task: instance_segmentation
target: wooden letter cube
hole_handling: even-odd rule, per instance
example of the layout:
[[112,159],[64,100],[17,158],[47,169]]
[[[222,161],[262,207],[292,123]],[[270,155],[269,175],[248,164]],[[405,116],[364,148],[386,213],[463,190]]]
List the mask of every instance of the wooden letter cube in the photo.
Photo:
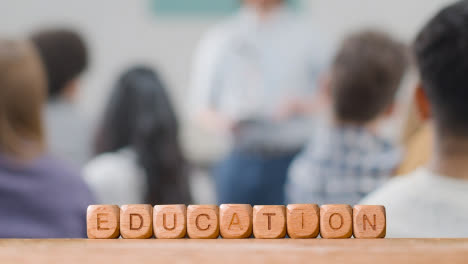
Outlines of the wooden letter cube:
[[120,237],[119,228],[120,208],[116,205],[89,205],[87,209],[87,234],[88,238],[95,239],[111,239]]
[[287,232],[290,238],[314,238],[318,236],[319,232],[320,210],[317,204],[291,204],[287,206]]
[[237,239],[250,237],[252,233],[252,206],[249,204],[222,204],[220,207],[220,233],[223,238],[232,238]]
[[372,205],[356,205],[353,210],[353,230],[355,238],[384,238],[386,234],[386,214],[384,206]]
[[187,231],[189,238],[212,239],[218,238],[219,234],[219,207],[215,205],[189,205],[187,209]]
[[350,238],[353,233],[352,212],[352,208],[348,205],[323,205],[320,209],[320,233],[323,238]]
[[152,206],[148,204],[137,204],[133,205],[122,205],[120,215],[120,231],[122,238],[133,239],[144,239],[152,237],[153,233],[152,226]]
[[276,205],[267,206],[265,205],[256,205],[253,209],[253,231],[255,238],[268,238],[273,239],[280,238],[284,238],[286,234],[286,215],[284,206]]
[[153,224],[154,234],[156,238],[167,239],[174,239],[181,238],[185,237],[186,233],[186,210],[186,206],[182,204],[178,205],[155,205],[153,213]]

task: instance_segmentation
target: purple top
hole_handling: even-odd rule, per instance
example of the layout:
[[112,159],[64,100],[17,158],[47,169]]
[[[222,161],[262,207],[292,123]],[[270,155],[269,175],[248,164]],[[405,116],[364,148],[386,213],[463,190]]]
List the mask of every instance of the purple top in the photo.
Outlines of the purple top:
[[86,209],[88,205],[93,203],[91,194],[84,182],[76,171],[68,167],[62,162],[48,155],[44,155],[24,164],[0,154],[0,238],[75,238],[86,237]]

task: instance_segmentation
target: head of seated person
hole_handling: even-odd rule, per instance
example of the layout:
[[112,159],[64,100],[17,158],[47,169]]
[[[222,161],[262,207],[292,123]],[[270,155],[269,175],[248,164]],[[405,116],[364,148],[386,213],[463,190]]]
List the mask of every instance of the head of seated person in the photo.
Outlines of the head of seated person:
[[92,201],[89,191],[77,172],[67,166],[59,160],[47,154],[43,129],[42,112],[46,99],[47,91],[47,82],[41,61],[33,45],[29,42],[6,40],[0,39],[0,195],[0,211],[5,212],[9,217],[0,217],[0,237],[7,238],[48,238],[71,237],[84,237],[86,233],[85,218],[86,208]]
[[407,63],[406,47],[385,33],[377,31],[364,31],[352,35],[344,40],[332,63],[327,84],[331,100],[334,122],[340,125],[347,125],[362,126],[371,129],[375,129],[377,122],[392,113],[394,98],[406,69]]
[[48,81],[48,95],[49,99],[63,99],[66,101],[73,101],[76,95],[78,88],[78,78],[87,67],[88,63],[88,52],[85,43],[80,34],[74,31],[66,29],[51,29],[40,31],[32,35],[31,39],[37,48],[44,64]]
[[[131,203],[157,203],[161,204],[180,203],[189,203],[191,199],[188,186],[187,171],[188,167],[179,142],[179,126],[177,118],[165,86],[157,73],[147,66],[135,66],[124,72],[116,83],[106,108],[95,139],[94,149],[97,156],[85,168],[85,176],[91,188],[102,203],[126,204]],[[108,184],[111,181],[117,183],[133,182],[132,186]]]
[[42,122],[41,112],[46,95],[46,87],[47,83],[40,60],[35,50],[31,44],[27,42],[8,40],[0,40],[0,83],[0,152],[5,155],[19,159],[31,159],[43,153],[45,147]]
[[444,9],[431,20],[427,24],[418,35],[414,43],[413,49],[420,74],[421,81],[417,88],[416,97],[416,103],[424,118],[433,120],[433,124],[435,131],[435,154],[430,165],[432,170],[448,176],[463,178],[468,178],[464,165],[468,159],[468,106],[467,102],[468,94],[468,33],[466,29],[468,22],[468,3],[463,0]]

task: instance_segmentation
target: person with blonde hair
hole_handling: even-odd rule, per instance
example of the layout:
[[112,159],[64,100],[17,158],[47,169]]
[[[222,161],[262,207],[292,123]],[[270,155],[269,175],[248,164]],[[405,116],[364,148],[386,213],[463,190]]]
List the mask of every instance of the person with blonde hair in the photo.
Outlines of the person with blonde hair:
[[61,238],[84,237],[86,233],[86,225],[85,220],[86,208],[92,201],[90,193],[80,176],[59,160],[52,157],[47,153],[43,127],[42,110],[45,104],[47,83],[43,67],[36,50],[30,42],[13,40],[0,40],[0,210],[3,214],[0,218],[0,238]]

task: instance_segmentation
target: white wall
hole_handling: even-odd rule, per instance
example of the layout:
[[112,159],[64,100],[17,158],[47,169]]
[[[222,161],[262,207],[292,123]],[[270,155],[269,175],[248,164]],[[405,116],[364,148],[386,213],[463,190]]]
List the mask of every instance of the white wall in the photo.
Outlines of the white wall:
[[[189,71],[192,52],[201,34],[221,18],[157,18],[151,13],[148,0],[0,0],[0,35],[25,36],[32,31],[45,26],[70,25],[80,30],[85,34],[91,50],[92,60],[91,67],[83,79],[83,91],[80,98],[80,106],[92,118],[96,118],[101,110],[112,83],[120,71],[127,66],[137,62],[145,62],[158,67],[167,80],[178,109],[182,109],[187,98]],[[377,26],[389,30],[404,40],[411,40],[416,32],[433,13],[442,6],[454,1],[444,0],[303,0],[305,8],[304,13],[328,32],[331,39],[338,40],[347,32],[364,27]],[[201,137],[191,126],[185,126],[184,134],[190,150],[196,158],[209,157],[218,152],[221,142],[208,142],[204,140],[193,140]]]

